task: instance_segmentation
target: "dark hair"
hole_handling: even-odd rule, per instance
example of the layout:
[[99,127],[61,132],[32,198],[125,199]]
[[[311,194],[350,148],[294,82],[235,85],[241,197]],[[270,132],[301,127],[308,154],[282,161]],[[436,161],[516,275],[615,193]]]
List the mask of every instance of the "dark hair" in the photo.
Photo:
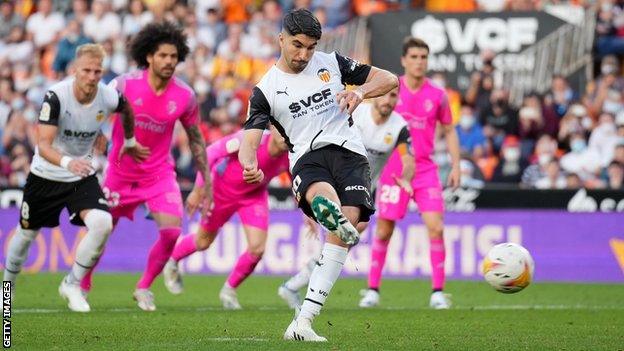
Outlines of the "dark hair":
[[430,50],[429,47],[425,41],[421,39],[409,36],[404,39],[403,43],[402,52],[402,56],[405,56],[409,50],[409,49],[414,47],[417,48],[423,48],[427,50],[428,54]]
[[284,30],[289,34],[295,36],[293,35],[304,34],[317,40],[321,39],[322,31],[320,23],[316,17],[307,9],[296,9],[298,10],[293,10],[284,16],[282,25]]
[[148,67],[147,56],[156,52],[161,44],[169,44],[173,45],[177,48],[178,62],[183,62],[188,54],[190,50],[187,44],[187,37],[183,32],[182,28],[170,22],[165,21],[160,23],[152,23],[147,25],[135,35],[130,45],[130,52],[131,56],[141,69]]

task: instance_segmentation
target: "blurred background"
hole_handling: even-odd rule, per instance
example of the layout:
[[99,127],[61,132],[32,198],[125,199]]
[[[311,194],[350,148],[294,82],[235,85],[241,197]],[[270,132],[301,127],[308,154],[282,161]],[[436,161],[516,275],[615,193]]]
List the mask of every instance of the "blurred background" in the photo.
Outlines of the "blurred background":
[[[105,82],[136,67],[126,52],[130,38],[147,22],[167,20],[181,24],[188,35],[191,53],[175,73],[193,87],[199,98],[202,132],[208,144],[241,128],[246,116],[247,103],[252,87],[280,55],[277,39],[283,13],[303,6],[313,11],[323,25],[323,36],[318,50],[335,51],[400,74],[401,41],[407,34],[423,38],[432,47],[429,62],[431,80],[447,90],[461,144],[462,189],[445,191],[447,210],[460,211],[486,210],[475,217],[451,216],[449,222],[457,224],[457,240],[473,243],[473,261],[500,240],[523,242],[519,229],[529,250],[547,250],[549,245],[540,241],[551,223],[565,224],[560,234],[563,242],[573,233],[580,249],[588,240],[586,234],[605,224],[611,227],[594,250],[584,258],[602,268],[608,267],[610,273],[588,273],[588,279],[620,282],[624,261],[624,228],[619,217],[569,217],[576,212],[624,212],[624,1],[618,0],[352,0],[188,0],[58,0],[0,1],[0,189],[0,204],[4,209],[19,203],[33,153],[37,115],[46,89],[70,73],[75,47],[86,42],[102,43],[107,51]],[[186,134],[178,127],[172,147],[181,188],[188,190],[196,176]],[[271,203],[272,209],[295,209],[287,174],[272,181]],[[308,256],[281,257],[283,265],[261,267],[260,272],[285,273],[293,271]],[[443,142],[438,142],[435,157],[444,180],[451,163]],[[509,217],[495,217],[487,209],[558,210],[556,218],[546,212],[516,212]],[[533,253],[537,261],[563,259],[558,252]],[[105,155],[97,156],[100,175],[107,165]],[[461,277],[477,275],[477,270],[461,267]],[[294,243],[299,221],[283,219],[291,224]],[[220,272],[218,260],[213,258],[207,270]],[[11,211],[6,228],[8,232],[17,215]],[[500,222],[500,232],[488,231],[492,222]],[[573,265],[579,252],[570,250],[569,262]],[[477,234],[465,232],[461,224],[470,224]],[[416,266],[397,273],[411,274],[421,268]],[[220,247],[221,257],[231,257]],[[553,269],[553,280],[562,276]],[[446,240],[454,240],[452,228]],[[481,234],[490,241],[479,242]],[[416,214],[408,222],[419,221]],[[412,253],[404,253],[407,261]]]

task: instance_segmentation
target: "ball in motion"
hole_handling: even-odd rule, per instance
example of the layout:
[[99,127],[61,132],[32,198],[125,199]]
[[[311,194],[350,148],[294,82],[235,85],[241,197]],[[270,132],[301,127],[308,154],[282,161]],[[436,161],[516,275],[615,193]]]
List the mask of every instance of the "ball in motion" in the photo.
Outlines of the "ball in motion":
[[520,291],[529,285],[532,279],[534,271],[534,262],[529,252],[523,247],[517,244],[511,243],[503,243],[492,247],[486,256],[483,261],[483,272],[485,280],[496,290],[503,293],[515,293]]

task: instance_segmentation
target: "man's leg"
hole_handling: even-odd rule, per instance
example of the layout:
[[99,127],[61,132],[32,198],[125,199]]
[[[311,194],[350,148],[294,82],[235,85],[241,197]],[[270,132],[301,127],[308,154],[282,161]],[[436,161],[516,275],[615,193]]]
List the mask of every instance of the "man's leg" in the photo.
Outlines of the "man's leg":
[[445,309],[450,307],[450,303],[446,297],[442,292],[444,288],[445,280],[445,250],[443,232],[443,214],[440,212],[422,212],[422,218],[427,228],[430,241],[430,258],[431,268],[432,290],[432,295],[430,303],[430,307],[437,309]]
[[[349,245],[344,242],[334,233],[328,233],[319,261],[312,271],[306,296],[298,316],[291,324],[284,335],[285,339],[313,341],[326,341],[326,339],[317,335],[311,328],[312,321],[318,315],[332,288],[340,274],[346,259]],[[340,201],[336,192],[330,184],[325,182],[316,182],[309,186],[305,195],[305,201],[312,205],[315,199],[321,197],[332,202],[340,208]],[[340,215],[346,218],[355,231],[355,226],[359,222],[360,208],[351,206],[344,206]],[[319,222],[324,222],[318,217]]]
[[219,297],[225,309],[242,309],[238,301],[235,289],[252,273],[264,254],[266,244],[267,234],[266,230],[250,226],[244,226],[244,229],[247,241],[247,250],[239,257],[235,266],[223,286],[220,292]]
[[90,312],[90,307],[82,293],[80,286],[81,282],[94,267],[98,261],[103,251],[106,242],[113,228],[113,219],[109,212],[99,209],[88,209],[80,211],[80,217],[87,228],[87,233],[78,245],[75,260],[69,273],[63,280],[59,288],[60,295],[68,300],[68,307],[72,310],[78,312]]
[[5,264],[5,268],[3,278],[4,281],[11,281],[13,285],[16,279],[22,268],[22,267],[28,256],[28,252],[31,244],[38,234],[38,230],[24,229],[19,225],[18,225],[13,236],[9,242]]
[[379,289],[381,281],[382,271],[385,264],[386,257],[388,246],[394,230],[395,225],[395,221],[379,218],[378,217],[376,231],[371,244],[371,260],[368,278],[368,290],[366,290],[359,304],[360,307],[373,307],[379,305]]

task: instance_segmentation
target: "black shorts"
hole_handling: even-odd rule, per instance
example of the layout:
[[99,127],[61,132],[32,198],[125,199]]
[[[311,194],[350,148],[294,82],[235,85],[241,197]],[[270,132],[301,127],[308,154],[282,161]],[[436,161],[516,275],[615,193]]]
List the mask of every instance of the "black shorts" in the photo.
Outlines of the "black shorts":
[[332,185],[336,191],[342,206],[356,206],[360,208],[360,222],[368,222],[375,210],[370,192],[371,179],[369,162],[366,157],[336,145],[331,145],[306,153],[300,158],[292,169],[293,183],[293,192],[300,207],[307,216],[314,218],[310,205],[305,199],[306,193],[311,184],[318,182],[326,182]]
[[62,209],[66,207],[70,215],[70,222],[75,225],[80,226],[84,225],[79,212],[86,209],[99,209],[109,212],[108,204],[96,177],[92,175],[75,182],[60,182],[46,179],[30,173],[23,190],[23,199],[20,214],[20,223],[23,229],[32,229],[36,230],[43,227],[55,227],[59,225],[59,217]]

